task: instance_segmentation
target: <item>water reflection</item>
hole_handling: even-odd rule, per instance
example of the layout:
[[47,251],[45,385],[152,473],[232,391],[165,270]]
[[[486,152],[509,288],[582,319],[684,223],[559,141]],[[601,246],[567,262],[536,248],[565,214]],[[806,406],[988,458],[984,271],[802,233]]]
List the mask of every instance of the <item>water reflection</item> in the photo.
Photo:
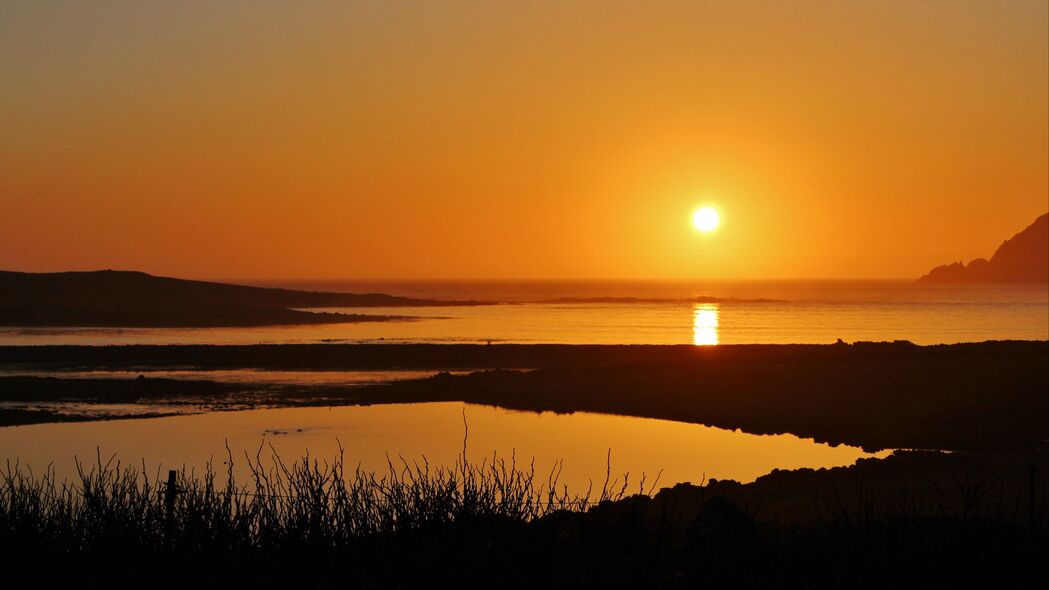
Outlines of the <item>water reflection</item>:
[[713,303],[711,304],[696,304],[693,311],[693,341],[695,345],[717,345],[719,342],[719,313],[718,304]]
[[410,463],[425,458],[431,466],[451,466],[464,448],[464,416],[468,423],[468,459],[477,462],[497,456],[509,460],[516,455],[518,465],[527,469],[534,458],[537,478],[543,484],[554,466],[564,465],[558,482],[581,494],[592,484],[605,479],[610,451],[612,475],[621,479],[628,471],[633,492],[642,473],[649,474],[649,482],[660,470],[659,485],[701,481],[711,477],[749,482],[772,470],[845,466],[862,457],[885,456],[888,452],[873,455],[846,445],[831,446],[790,435],[763,436],[681,422],[577,412],[570,414],[519,412],[455,402],[274,409],[207,413],[166,418],[59,423],[0,428],[0,466],[8,459],[40,471],[51,465],[59,479],[77,477],[75,458],[113,457],[124,464],[145,465],[148,471],[185,466],[200,472],[210,458],[217,466],[232,451],[236,479],[248,482],[252,474],[245,463],[245,453],[268,460],[272,449],[289,463],[306,455],[329,460],[344,448],[347,465],[360,465],[363,471],[386,471],[389,459],[402,457]]

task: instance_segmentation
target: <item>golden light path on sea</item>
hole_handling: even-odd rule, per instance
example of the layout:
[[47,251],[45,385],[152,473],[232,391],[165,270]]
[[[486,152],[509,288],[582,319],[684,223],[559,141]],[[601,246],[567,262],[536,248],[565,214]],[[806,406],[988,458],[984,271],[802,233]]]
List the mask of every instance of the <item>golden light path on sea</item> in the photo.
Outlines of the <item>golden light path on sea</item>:
[[693,343],[698,346],[711,345],[717,345],[719,342],[719,311],[718,304],[714,303],[710,304],[696,304],[693,310]]

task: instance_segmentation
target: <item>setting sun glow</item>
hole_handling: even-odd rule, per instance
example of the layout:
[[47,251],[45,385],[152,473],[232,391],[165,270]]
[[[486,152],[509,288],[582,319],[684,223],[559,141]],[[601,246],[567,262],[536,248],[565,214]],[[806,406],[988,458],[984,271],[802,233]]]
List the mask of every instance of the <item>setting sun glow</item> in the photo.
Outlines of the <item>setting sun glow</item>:
[[698,346],[704,346],[717,345],[719,342],[719,309],[717,304],[697,304],[693,310],[693,343]]
[[693,214],[692,219],[692,223],[695,228],[701,232],[710,232],[717,228],[720,222],[720,215],[716,210],[710,207],[703,207],[696,210]]

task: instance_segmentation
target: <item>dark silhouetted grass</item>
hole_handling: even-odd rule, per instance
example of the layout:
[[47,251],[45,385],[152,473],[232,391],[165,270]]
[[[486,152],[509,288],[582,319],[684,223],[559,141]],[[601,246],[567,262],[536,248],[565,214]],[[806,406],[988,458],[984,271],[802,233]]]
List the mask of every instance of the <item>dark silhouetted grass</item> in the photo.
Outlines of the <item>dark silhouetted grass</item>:
[[274,451],[264,460],[261,451],[254,457],[244,457],[251,474],[246,483],[235,480],[232,456],[220,474],[210,462],[202,474],[178,470],[174,511],[168,515],[163,500],[167,487],[159,472],[150,478],[145,468],[98,460],[89,466],[78,461],[75,481],[58,481],[52,469],[40,474],[11,462],[0,476],[0,538],[22,542],[30,539],[54,550],[77,550],[97,544],[132,543],[140,548],[179,548],[267,549],[302,544],[336,547],[364,537],[396,533],[468,519],[490,518],[525,523],[558,511],[584,511],[596,503],[623,498],[627,491],[626,483],[606,480],[600,492],[574,495],[558,483],[559,467],[539,482],[533,464],[518,466],[514,457],[507,461],[494,456],[472,464],[461,454],[453,466],[435,466],[426,462],[391,461],[382,473],[347,468],[343,452],[331,460],[318,460],[307,455],[295,463],[285,463]]
[[[392,459],[381,474],[347,467],[343,453],[325,462],[308,456],[287,464],[273,452],[244,458],[250,477],[238,482],[231,457],[217,470],[210,465],[201,473],[178,471],[174,509],[167,512],[164,474],[100,459],[81,466],[74,481],[58,481],[52,469],[40,474],[10,463],[0,476],[0,562],[6,572],[29,572],[44,586],[68,585],[80,588],[155,587],[350,588],[483,587],[513,588],[876,587],[1040,587],[1046,580],[1047,537],[1044,517],[1029,525],[990,511],[955,507],[953,503],[893,499],[893,510],[877,509],[866,493],[827,500],[817,521],[756,521],[744,501],[730,499],[741,484],[714,482],[702,488],[673,488],[654,497],[643,481],[629,486],[608,476],[599,488],[575,496],[558,483],[559,469],[538,477],[533,465],[491,457],[479,462],[467,461],[465,451],[451,467]],[[990,498],[983,486],[960,486],[964,494]]]

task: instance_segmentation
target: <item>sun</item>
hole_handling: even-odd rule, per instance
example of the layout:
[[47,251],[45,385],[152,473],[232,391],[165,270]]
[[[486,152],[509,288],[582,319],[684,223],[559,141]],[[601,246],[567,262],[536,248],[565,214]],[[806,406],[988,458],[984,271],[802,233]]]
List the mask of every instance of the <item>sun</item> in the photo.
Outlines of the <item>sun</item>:
[[698,231],[706,233],[714,230],[720,225],[720,215],[713,207],[701,207],[694,212],[692,216],[692,224]]

